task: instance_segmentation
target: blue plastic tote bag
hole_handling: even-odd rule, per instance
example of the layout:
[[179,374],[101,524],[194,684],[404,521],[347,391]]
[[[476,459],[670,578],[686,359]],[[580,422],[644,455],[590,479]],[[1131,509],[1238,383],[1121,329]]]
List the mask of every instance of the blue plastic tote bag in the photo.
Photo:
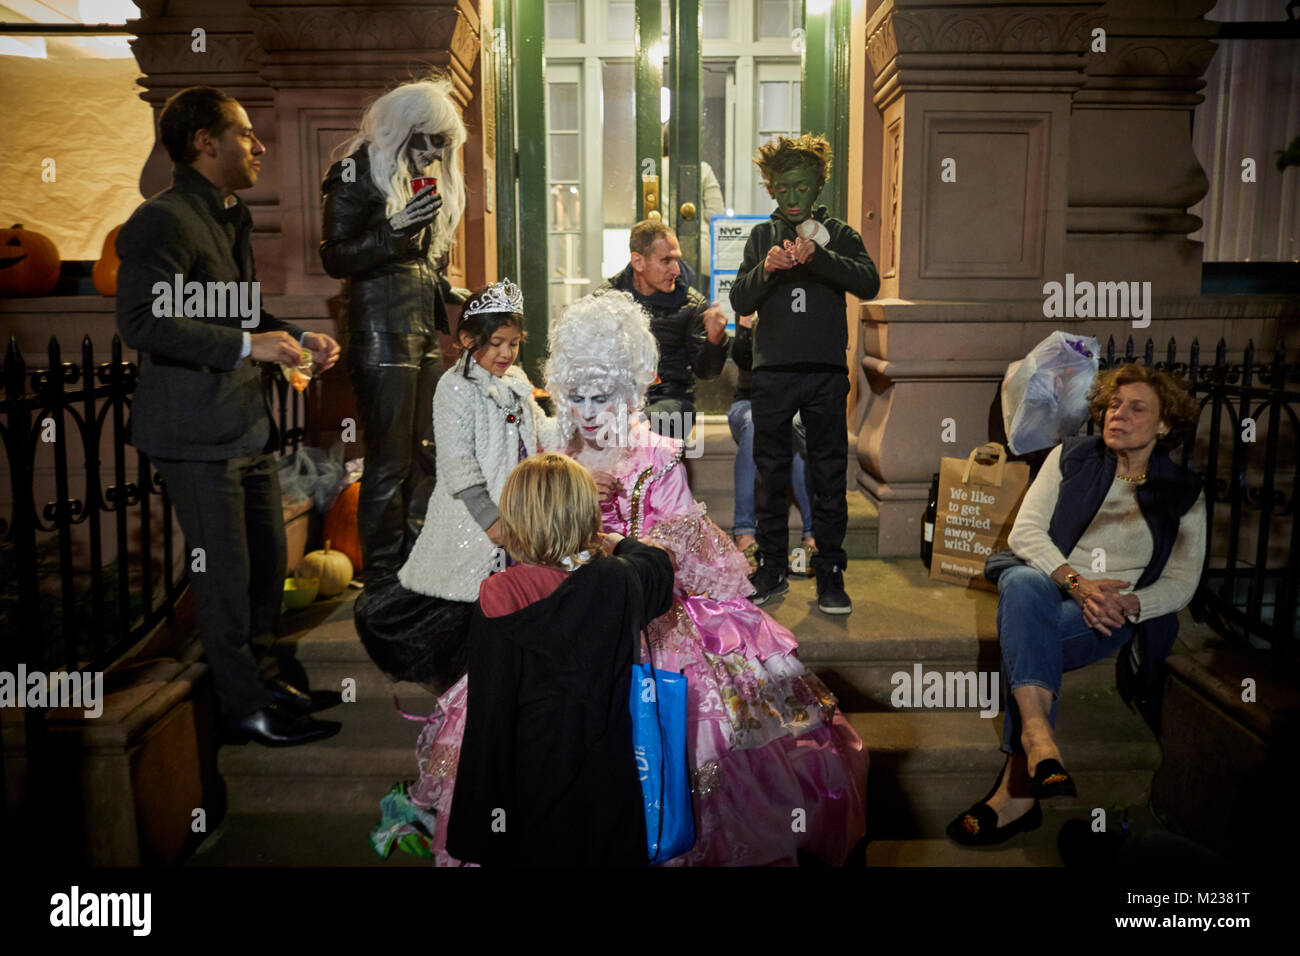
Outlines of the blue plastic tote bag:
[[644,798],[649,863],[663,863],[686,852],[694,845],[695,836],[686,747],[687,680],[685,675],[654,669],[652,653],[649,664],[635,664],[632,669],[630,700],[635,756]]

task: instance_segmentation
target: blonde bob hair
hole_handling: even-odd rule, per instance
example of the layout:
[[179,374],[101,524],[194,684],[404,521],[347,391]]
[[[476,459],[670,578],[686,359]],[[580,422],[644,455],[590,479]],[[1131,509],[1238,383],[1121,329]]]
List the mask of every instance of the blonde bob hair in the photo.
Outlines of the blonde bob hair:
[[566,455],[550,452],[528,457],[514,468],[505,482],[498,504],[504,548],[518,561],[560,568],[566,558],[576,558],[580,552],[596,547],[600,534],[601,515],[597,490],[593,477],[585,468]]

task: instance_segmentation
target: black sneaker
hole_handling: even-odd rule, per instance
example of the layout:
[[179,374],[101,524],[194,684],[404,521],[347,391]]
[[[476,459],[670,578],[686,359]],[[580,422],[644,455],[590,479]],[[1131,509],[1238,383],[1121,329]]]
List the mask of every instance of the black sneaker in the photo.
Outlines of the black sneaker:
[[755,589],[755,593],[748,598],[757,606],[761,606],[773,598],[788,591],[789,585],[785,574],[768,563],[760,563],[758,570],[748,578]]
[[852,602],[844,589],[842,569],[837,565],[817,569],[817,583],[818,609],[824,613],[836,615],[846,615],[852,612]]

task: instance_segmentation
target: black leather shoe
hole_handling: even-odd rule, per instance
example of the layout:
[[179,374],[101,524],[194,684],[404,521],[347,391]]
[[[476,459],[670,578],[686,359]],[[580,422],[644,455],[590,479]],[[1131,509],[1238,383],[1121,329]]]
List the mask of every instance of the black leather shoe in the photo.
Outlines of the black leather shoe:
[[275,702],[286,705],[299,714],[310,714],[313,709],[313,700],[312,696],[283,680],[278,678],[266,682],[266,686],[273,696]]
[[308,743],[334,736],[341,728],[341,723],[330,721],[323,721],[295,713],[284,705],[273,702],[260,710],[239,719],[222,718],[223,737],[230,743],[245,743],[251,740],[270,747],[285,747]]

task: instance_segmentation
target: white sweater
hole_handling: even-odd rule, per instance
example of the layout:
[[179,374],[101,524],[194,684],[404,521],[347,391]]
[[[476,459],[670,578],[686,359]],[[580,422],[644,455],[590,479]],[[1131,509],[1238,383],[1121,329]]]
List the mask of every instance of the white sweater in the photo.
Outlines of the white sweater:
[[[1100,508],[1067,559],[1050,539],[1047,531],[1059,497],[1061,445],[1057,446],[1049,455],[1024,498],[1007,542],[1015,555],[1049,576],[1059,566],[1066,563],[1077,573],[1091,579],[1122,579],[1130,582],[1126,591],[1137,595],[1142,611],[1134,620],[1140,622],[1185,608],[1193,596],[1202,570],[1205,548],[1204,492],[1180,520],[1177,538],[1158,581],[1135,591],[1133,587],[1151,560],[1154,544],[1148,524],[1141,513],[1135,493],[1140,485],[1115,478]],[[1094,569],[1094,563],[1104,556],[1104,571]]]
[[[469,603],[477,600],[480,583],[491,573],[494,546],[458,495],[477,485],[485,485],[493,503],[498,502],[506,478],[518,462],[521,437],[527,456],[559,444],[555,420],[546,417],[532,396],[533,386],[521,369],[513,365],[499,379],[471,360],[468,380],[461,371],[466,367],[462,359],[440,377],[433,404],[437,467],[437,477],[421,532],[398,577],[402,585],[414,592]],[[515,423],[506,422],[510,408],[522,407]]]

